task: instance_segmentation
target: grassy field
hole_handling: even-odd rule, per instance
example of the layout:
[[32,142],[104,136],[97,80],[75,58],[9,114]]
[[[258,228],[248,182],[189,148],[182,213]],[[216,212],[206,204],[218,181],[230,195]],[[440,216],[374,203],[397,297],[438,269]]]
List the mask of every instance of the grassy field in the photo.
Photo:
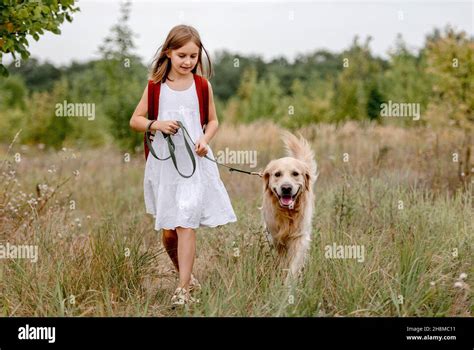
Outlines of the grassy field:
[[[301,281],[287,288],[274,264],[274,254],[262,236],[261,211],[261,178],[221,170],[221,176],[233,203],[238,222],[220,227],[199,229],[195,273],[203,285],[200,304],[188,310],[170,310],[169,300],[178,280],[161,244],[160,233],[153,230],[153,218],[144,212],[143,191],[144,159],[141,151],[129,157],[112,148],[89,150],[68,149],[57,152],[47,152],[31,146],[5,145],[2,149],[2,199],[0,203],[0,244],[38,245],[38,261],[34,263],[27,259],[0,259],[0,315],[5,316],[317,316],[470,316],[472,311],[471,285],[473,281],[472,258],[474,224],[472,163],[469,152],[473,141],[457,130],[406,129],[349,123],[341,126],[317,125],[300,130],[314,147],[320,172],[316,188],[316,206],[311,253]],[[284,156],[276,125],[258,123],[253,125],[234,127],[223,124],[211,145],[215,153],[219,150],[256,150],[259,165],[254,170],[261,170],[269,160]],[[330,259],[325,256],[325,246],[334,244],[363,246],[366,254],[363,263],[353,259]]]

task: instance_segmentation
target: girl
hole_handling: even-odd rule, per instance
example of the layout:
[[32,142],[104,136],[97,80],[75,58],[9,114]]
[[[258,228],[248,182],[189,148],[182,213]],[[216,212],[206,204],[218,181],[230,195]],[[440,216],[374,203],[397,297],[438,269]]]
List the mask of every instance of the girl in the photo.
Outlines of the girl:
[[208,144],[217,132],[218,123],[211,85],[209,82],[209,109],[208,122],[204,133],[200,123],[199,104],[193,75],[203,71],[202,60],[202,49],[206,53],[210,75],[212,71],[211,62],[196,30],[192,26],[179,25],[171,29],[163,45],[154,58],[150,79],[161,86],[157,121],[151,121],[146,118],[148,107],[148,85],[131,119],[129,124],[134,131],[144,132],[150,123],[150,130],[157,132],[151,145],[159,159],[170,156],[166,141],[162,133],[170,135],[176,147],[175,151],[178,167],[183,174],[192,174],[192,164],[185,147],[183,131],[176,121],[181,121],[195,144],[196,171],[189,179],[179,175],[171,160],[160,161],[150,155],[147,159],[144,178],[144,192],[146,212],[153,215],[155,219],[155,230],[163,229],[162,242],[179,275],[179,284],[171,300],[173,306],[186,304],[199,301],[189,294],[201,288],[200,284],[192,274],[195,255],[196,241],[195,229],[202,226],[213,227],[237,221],[226,190],[220,178],[217,164],[205,158],[205,154],[213,160],[214,156]]

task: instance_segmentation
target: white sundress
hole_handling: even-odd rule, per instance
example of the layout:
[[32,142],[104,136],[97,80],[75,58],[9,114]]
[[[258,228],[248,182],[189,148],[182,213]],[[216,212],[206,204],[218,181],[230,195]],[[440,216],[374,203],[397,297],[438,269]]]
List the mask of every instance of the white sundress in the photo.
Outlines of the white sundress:
[[[179,226],[187,228],[214,227],[237,221],[236,217],[227,192],[220,178],[217,164],[196,154],[194,145],[188,140],[196,160],[196,170],[191,178],[183,178],[176,170],[171,159],[163,161],[158,160],[149,152],[145,168],[144,181],[144,194],[146,213],[154,215],[155,220],[154,230],[173,229]],[[173,90],[166,83],[162,83],[161,87],[158,116],[160,120],[180,120],[188,131],[195,144],[203,134],[200,122],[199,104],[194,80],[192,86],[182,91]],[[176,148],[175,152],[178,167],[181,173],[188,175],[192,173],[192,162],[186,150],[183,135],[184,131],[180,128],[176,134],[171,136]],[[151,145],[159,158],[165,158],[170,155],[166,141],[161,132],[157,132]],[[215,159],[210,146],[207,155],[210,159]]]

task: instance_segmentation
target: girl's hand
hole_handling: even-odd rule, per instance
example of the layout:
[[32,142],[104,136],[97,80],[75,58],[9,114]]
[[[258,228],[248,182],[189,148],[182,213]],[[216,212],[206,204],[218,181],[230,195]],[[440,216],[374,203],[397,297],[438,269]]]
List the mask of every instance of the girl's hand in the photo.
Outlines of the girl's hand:
[[174,120],[163,121],[157,120],[159,121],[154,122],[151,127],[151,130],[157,130],[162,132],[166,134],[170,134],[175,135],[179,128],[179,126],[178,122]]
[[208,145],[204,137],[201,137],[197,142],[195,145],[195,150],[198,155],[198,156],[202,157],[208,154]]

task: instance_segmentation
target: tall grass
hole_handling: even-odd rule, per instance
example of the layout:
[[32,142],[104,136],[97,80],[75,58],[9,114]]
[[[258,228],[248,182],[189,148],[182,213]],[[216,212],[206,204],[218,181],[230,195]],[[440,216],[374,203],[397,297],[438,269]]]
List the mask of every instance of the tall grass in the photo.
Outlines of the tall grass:
[[[275,264],[275,255],[264,238],[260,210],[262,185],[259,178],[221,170],[221,177],[228,191],[239,221],[219,228],[199,228],[195,273],[202,283],[201,303],[188,310],[172,310],[168,302],[177,282],[177,277],[161,244],[160,234],[153,230],[153,219],[144,213],[143,192],[143,153],[132,154],[130,159],[113,148],[65,150],[55,153],[17,145],[3,154],[0,223],[0,243],[38,245],[39,262],[33,263],[26,259],[0,259],[0,313],[4,316],[173,316],[177,315],[216,316],[463,316],[471,314],[473,215],[471,160],[467,156],[470,139],[457,130],[406,129],[349,123],[338,127],[331,125],[317,125],[300,130],[313,145],[321,174],[316,187],[316,210],[313,222],[313,237],[310,256],[301,279],[291,286],[284,286],[282,273]],[[269,124],[255,123],[236,127],[223,124],[211,145],[215,154],[226,147],[232,150],[254,150],[258,152],[258,171],[270,160],[284,155],[276,126]],[[330,259],[325,256],[325,246],[334,245],[360,245],[366,250],[363,263],[353,259]],[[453,161],[453,153],[458,153],[461,164]],[[15,153],[21,154],[21,161],[15,162]],[[467,279],[460,279],[460,273],[467,273]]]

